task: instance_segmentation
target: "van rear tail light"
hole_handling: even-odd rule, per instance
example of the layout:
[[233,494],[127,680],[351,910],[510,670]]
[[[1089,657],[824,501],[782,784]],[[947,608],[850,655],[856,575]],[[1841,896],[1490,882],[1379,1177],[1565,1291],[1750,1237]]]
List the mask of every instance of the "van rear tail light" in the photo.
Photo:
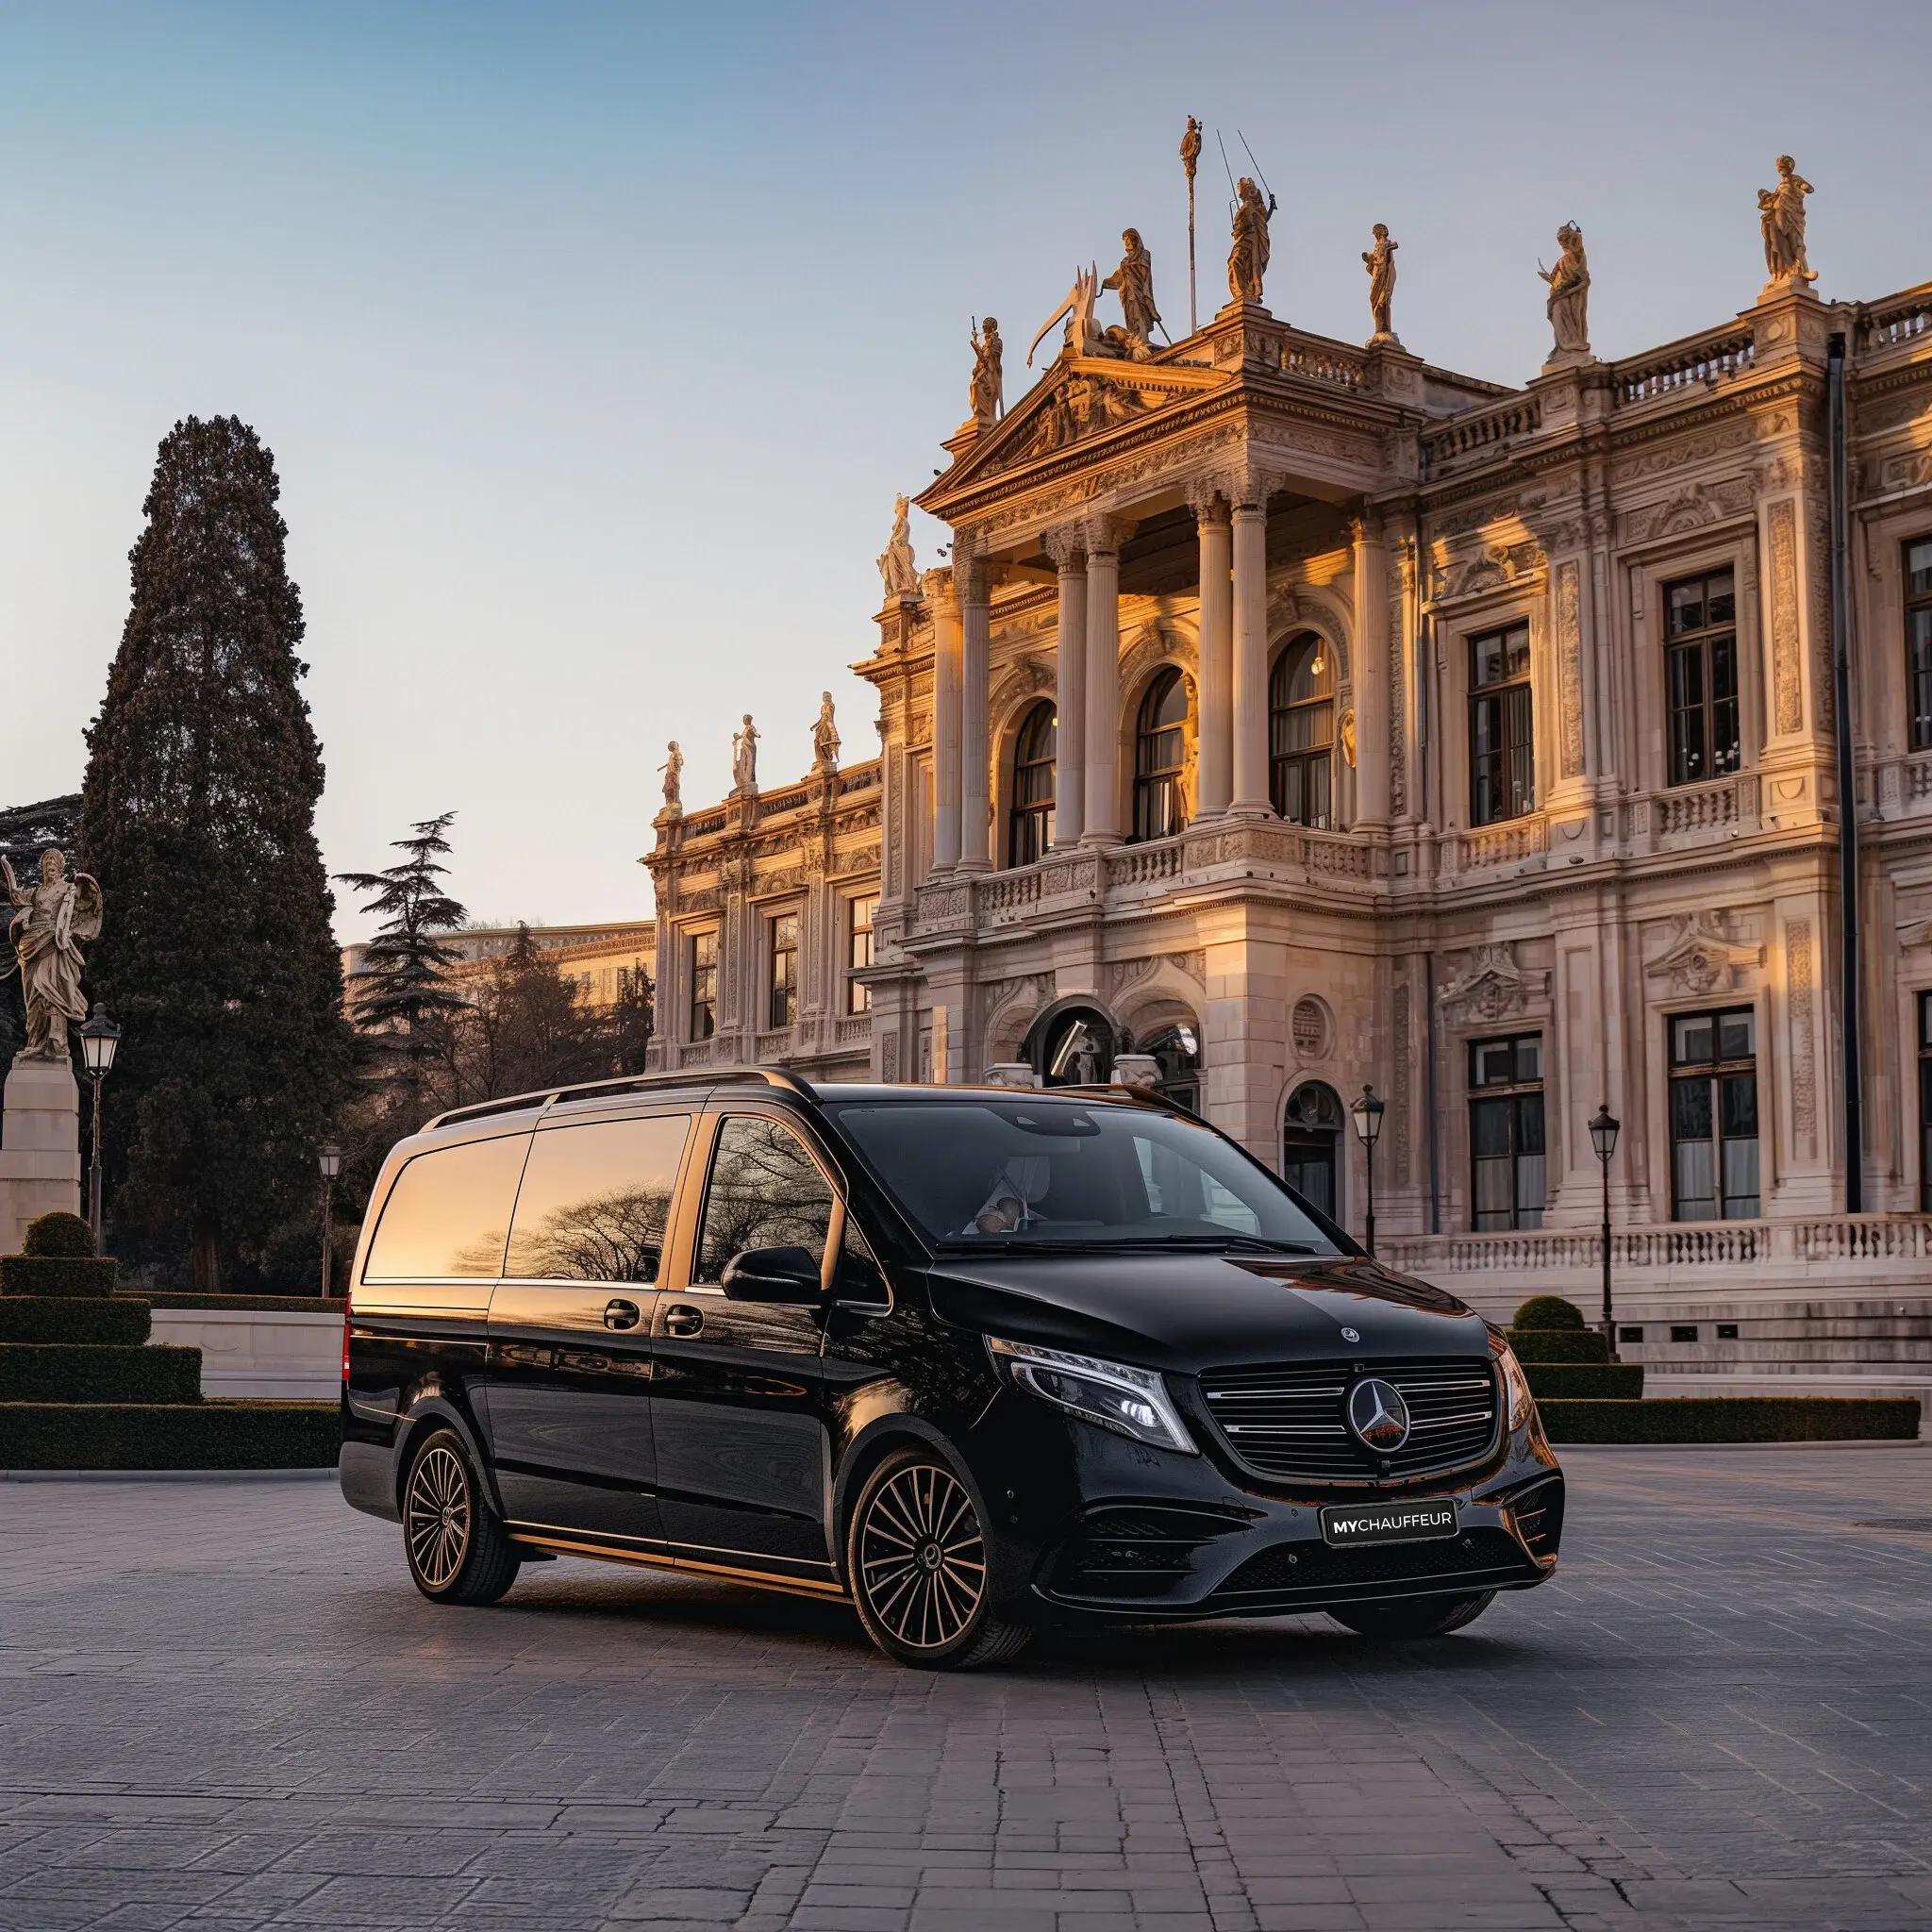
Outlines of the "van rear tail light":
[[350,1374],[351,1297],[345,1291],[341,1351],[341,1378],[345,1391],[349,1383]]

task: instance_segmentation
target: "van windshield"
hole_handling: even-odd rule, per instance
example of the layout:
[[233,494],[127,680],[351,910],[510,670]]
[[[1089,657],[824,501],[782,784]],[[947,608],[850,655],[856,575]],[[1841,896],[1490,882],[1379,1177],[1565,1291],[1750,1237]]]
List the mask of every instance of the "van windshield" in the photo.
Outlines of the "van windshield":
[[826,1111],[897,1203],[934,1245],[1003,1248],[1046,1246],[1165,1246],[1238,1247],[1331,1256],[1343,1252],[1331,1234],[1282,1184],[1209,1129],[1183,1119],[1125,1107],[1016,1097],[1011,1103],[984,1100],[826,1103]]

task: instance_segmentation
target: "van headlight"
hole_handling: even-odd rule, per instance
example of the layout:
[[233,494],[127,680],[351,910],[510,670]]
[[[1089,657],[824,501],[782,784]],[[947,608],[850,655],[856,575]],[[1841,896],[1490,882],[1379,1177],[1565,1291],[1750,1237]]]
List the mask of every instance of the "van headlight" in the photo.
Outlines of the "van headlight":
[[1534,1413],[1534,1400],[1524,1373],[1511,1347],[1498,1337],[1492,1336],[1491,1346],[1503,1377],[1508,1413],[1508,1425],[1512,1433],[1525,1425]]
[[1141,1441],[1191,1455],[1200,1453],[1168,1397],[1160,1375],[1156,1372],[1039,1345],[989,1337],[986,1343],[997,1369],[1026,1391],[1102,1427]]

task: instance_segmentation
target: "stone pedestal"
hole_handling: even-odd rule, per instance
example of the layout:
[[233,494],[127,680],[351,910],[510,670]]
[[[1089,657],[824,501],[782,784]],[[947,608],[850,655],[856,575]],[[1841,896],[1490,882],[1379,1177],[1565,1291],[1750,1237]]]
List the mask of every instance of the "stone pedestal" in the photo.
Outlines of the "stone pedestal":
[[21,1057],[15,1058],[4,1089],[4,1128],[0,1128],[0,1254],[19,1254],[28,1223],[51,1211],[82,1212],[77,1084],[68,1063]]

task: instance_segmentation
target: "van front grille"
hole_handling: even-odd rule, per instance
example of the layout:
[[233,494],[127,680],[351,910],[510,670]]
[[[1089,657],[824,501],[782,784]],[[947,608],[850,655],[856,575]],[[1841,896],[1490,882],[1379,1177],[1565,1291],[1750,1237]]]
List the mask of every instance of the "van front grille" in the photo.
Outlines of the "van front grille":
[[[1198,1378],[1210,1414],[1232,1455],[1249,1472],[1271,1480],[1348,1481],[1413,1477],[1451,1471],[1483,1460],[1494,1445],[1499,1421],[1499,1391],[1494,1370],[1487,1356],[1286,1363],[1205,1371]],[[1354,1435],[1343,1417],[1347,1391],[1366,1374],[1380,1377],[1398,1390],[1410,1413],[1410,1434],[1401,1448],[1386,1457],[1371,1452]]]

